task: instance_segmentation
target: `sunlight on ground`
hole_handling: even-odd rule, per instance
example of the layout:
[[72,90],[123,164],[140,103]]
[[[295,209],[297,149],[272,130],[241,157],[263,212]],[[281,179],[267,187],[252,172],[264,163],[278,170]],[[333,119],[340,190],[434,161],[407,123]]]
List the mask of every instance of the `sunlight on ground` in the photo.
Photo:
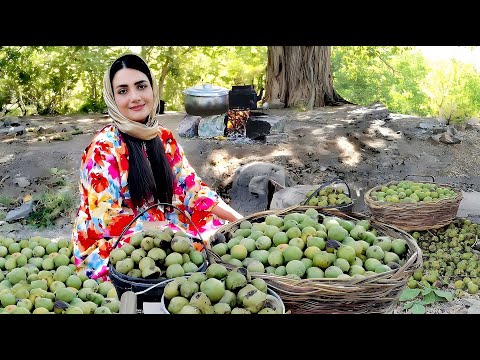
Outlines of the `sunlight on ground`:
[[[242,165],[257,162],[271,162],[274,158],[283,156],[286,157],[292,157],[292,152],[287,149],[277,149],[259,159],[258,154],[252,153],[252,156],[244,156],[240,158],[235,157],[231,157],[226,149],[217,149],[212,151],[208,161],[210,169],[208,171],[214,172],[217,177],[221,177],[233,175],[236,169]],[[298,166],[304,166],[304,164],[299,163]],[[291,160],[295,162],[295,159]]]
[[276,150],[270,153],[269,156],[273,157],[282,156],[292,156],[292,154],[290,150],[286,149],[278,149],[280,150]]
[[352,166],[354,166],[358,164],[361,160],[361,154],[355,150],[355,149],[354,145],[350,142],[349,142],[347,138],[342,136],[337,139],[337,145],[341,152],[340,158],[341,157],[342,158],[342,162],[347,165]]
[[7,154],[7,155],[0,157],[0,164],[2,163],[6,163],[14,159],[14,154]]
[[83,123],[92,122],[96,120],[92,118],[83,118],[85,119],[81,119],[75,120],[78,122]]
[[390,129],[391,128],[384,127],[382,126],[386,123],[385,122],[381,120],[377,120],[373,122],[368,131],[371,135],[375,135],[375,131],[379,132],[382,136],[393,138],[396,139],[400,139],[402,136],[402,134],[397,134],[397,132]]
[[316,136],[325,134],[325,131],[322,129],[316,129],[311,132],[311,134]]
[[209,160],[209,164],[213,167],[213,171],[218,175],[228,175],[232,173],[232,169],[236,169],[241,163],[244,159],[235,158],[231,158],[227,150],[223,149],[219,149],[212,151]]
[[355,123],[358,121],[355,119],[342,119],[339,121],[345,123],[350,124]]
[[370,140],[368,139],[363,141],[365,144],[372,148],[376,148],[376,149],[385,147],[386,145],[386,141],[382,139],[372,139]]
[[389,115],[392,120],[396,120],[403,119],[412,118],[412,115],[405,114],[391,113]]
[[329,124],[331,125],[326,125],[324,126],[325,128],[334,129],[341,126],[340,124]]
[[309,114],[300,114],[302,115],[297,115],[296,118],[298,120],[309,120],[311,119],[311,115]]
[[359,108],[351,111],[352,114],[365,114],[371,111],[372,110],[366,107],[361,107],[363,108]]

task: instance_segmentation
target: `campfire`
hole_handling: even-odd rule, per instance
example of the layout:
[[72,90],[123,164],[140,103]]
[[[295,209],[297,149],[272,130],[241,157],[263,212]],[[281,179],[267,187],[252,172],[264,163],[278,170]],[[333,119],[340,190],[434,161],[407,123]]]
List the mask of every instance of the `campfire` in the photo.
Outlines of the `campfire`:
[[262,108],[259,109],[256,104],[260,99],[260,95],[256,95],[251,86],[242,86],[240,87],[233,87],[229,94],[229,109],[217,115],[204,116],[199,119],[190,115],[186,115],[185,122],[180,124],[178,129],[180,136],[191,137],[197,135],[203,138],[208,138],[225,137],[230,139],[235,142],[246,143],[252,140],[264,141],[267,143],[274,143],[279,141],[284,138],[283,134],[284,124],[283,118],[269,113],[264,113]]
[[258,115],[253,110],[257,109],[257,102],[260,101],[263,93],[263,89],[261,90],[259,95],[256,94],[253,85],[245,85],[241,86],[233,86],[231,91],[229,91],[229,109],[225,118],[225,136],[232,137],[244,137],[248,136],[247,122],[253,117]]
[[234,109],[230,109],[227,113],[226,118],[226,122],[225,135],[229,137],[246,137],[246,125],[248,120],[250,116],[250,109],[240,109],[242,110]]

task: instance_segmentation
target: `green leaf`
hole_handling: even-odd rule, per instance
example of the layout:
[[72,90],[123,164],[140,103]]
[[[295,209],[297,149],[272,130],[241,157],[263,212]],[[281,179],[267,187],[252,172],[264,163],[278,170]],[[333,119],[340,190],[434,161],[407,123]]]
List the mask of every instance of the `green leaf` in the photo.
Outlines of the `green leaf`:
[[411,313],[414,314],[425,314],[426,312],[426,307],[419,303],[415,303],[413,307],[411,309]]
[[421,290],[419,289],[405,289],[401,294],[399,300],[400,301],[406,301],[411,300],[415,298],[420,294]]
[[415,301],[409,301],[404,304],[404,309],[408,309],[412,307],[415,303]]
[[433,292],[428,292],[423,298],[423,303],[427,305],[428,304],[430,304],[436,302],[437,300],[436,294],[432,291]]
[[422,290],[422,295],[425,296],[431,293],[432,293],[433,289],[429,287],[427,287]]
[[452,301],[453,299],[453,293],[449,292],[450,291],[445,291],[438,289],[434,289],[435,294],[442,298],[446,299],[448,301]]

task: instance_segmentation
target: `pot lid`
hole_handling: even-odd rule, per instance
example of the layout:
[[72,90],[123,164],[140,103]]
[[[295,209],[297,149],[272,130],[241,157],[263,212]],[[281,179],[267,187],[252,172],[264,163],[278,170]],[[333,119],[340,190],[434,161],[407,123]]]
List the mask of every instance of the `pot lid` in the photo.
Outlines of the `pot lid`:
[[228,89],[222,87],[209,84],[201,84],[203,85],[199,85],[192,87],[188,88],[184,90],[184,94],[188,95],[199,96],[209,97],[216,96],[223,96],[228,94]]

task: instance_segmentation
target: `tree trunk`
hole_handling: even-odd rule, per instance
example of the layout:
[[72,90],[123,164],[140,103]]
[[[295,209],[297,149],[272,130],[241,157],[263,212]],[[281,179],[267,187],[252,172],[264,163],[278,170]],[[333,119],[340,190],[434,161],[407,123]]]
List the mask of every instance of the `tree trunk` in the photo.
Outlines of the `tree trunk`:
[[331,48],[328,46],[268,46],[268,52],[266,90],[265,98],[267,102],[271,102],[279,101],[287,107],[304,107],[308,109],[319,107],[345,104],[349,102],[342,98],[334,89],[331,71]]

